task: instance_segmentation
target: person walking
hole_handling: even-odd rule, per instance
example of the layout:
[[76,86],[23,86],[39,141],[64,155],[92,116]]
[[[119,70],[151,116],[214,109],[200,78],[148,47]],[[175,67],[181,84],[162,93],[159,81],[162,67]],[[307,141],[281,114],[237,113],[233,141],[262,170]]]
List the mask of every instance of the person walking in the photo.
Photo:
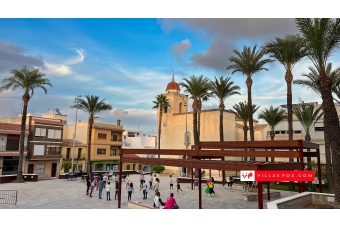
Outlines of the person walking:
[[118,200],[119,185],[119,183],[117,182],[115,182],[115,201],[117,197]]
[[102,178],[100,178],[98,183],[99,195],[99,199],[102,199],[102,192],[104,187],[104,183]]
[[144,179],[143,171],[140,176],[140,187],[141,189],[143,187]]
[[174,194],[172,193],[169,194],[171,195],[167,198],[166,203],[164,209],[177,209],[179,208],[176,201],[174,197]]
[[105,188],[107,184],[108,180],[108,177],[107,172],[103,177],[104,186],[103,187]]
[[126,179],[125,177],[126,189],[127,189],[129,185],[130,181],[129,175],[127,175]]
[[133,184],[131,181],[130,184],[128,188],[128,201],[131,201],[131,196],[134,191]]
[[179,193],[179,190],[183,192],[181,193],[184,193],[180,187],[180,182],[178,178],[176,178],[177,188],[177,193]]
[[92,194],[95,187],[94,181],[92,181],[90,187],[89,191],[90,189],[90,197],[92,197]]
[[98,177],[95,177],[94,180],[94,185],[97,191],[98,189]]
[[110,191],[111,187],[110,182],[108,182],[105,188],[106,188],[106,195],[107,201],[110,201],[111,200],[110,195]]
[[158,191],[159,193],[159,178],[156,178],[154,186],[155,196],[157,193]]
[[173,191],[173,182],[172,175],[170,175],[169,182],[170,186],[170,190],[168,191]]
[[147,199],[147,191],[148,187],[145,181],[144,179],[142,189],[139,190],[143,190],[143,199]]
[[89,195],[89,191],[91,184],[91,180],[89,177],[87,180],[87,184],[86,195]]
[[152,189],[153,187],[152,188],[153,182],[153,177],[151,172],[149,180],[149,188]]

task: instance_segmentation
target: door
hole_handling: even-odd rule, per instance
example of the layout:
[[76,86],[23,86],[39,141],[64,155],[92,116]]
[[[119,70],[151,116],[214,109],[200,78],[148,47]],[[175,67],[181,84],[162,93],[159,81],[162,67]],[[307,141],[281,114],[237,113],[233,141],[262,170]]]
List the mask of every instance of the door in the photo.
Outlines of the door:
[[34,172],[34,164],[28,164],[28,174],[33,174]]
[[52,163],[51,177],[56,177],[57,165],[57,163]]

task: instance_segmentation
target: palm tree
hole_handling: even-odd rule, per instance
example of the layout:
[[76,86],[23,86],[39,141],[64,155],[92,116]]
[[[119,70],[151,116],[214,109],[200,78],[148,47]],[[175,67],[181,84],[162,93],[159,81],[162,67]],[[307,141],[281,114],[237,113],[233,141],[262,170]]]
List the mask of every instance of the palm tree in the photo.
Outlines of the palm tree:
[[93,95],[86,95],[85,98],[87,99],[79,98],[78,103],[79,104],[72,105],[71,108],[77,108],[78,106],[78,109],[82,110],[89,115],[88,122],[88,138],[87,161],[88,159],[87,172],[89,174],[91,174],[92,170],[91,155],[91,147],[92,131],[94,120],[94,116],[99,113],[108,110],[112,110],[112,106],[109,104],[105,103],[105,99],[103,99],[99,101],[99,96]]
[[261,119],[265,120],[268,124],[271,130],[270,133],[270,137],[272,141],[274,140],[275,136],[275,127],[283,120],[287,118],[287,116],[285,116],[285,112],[283,109],[279,109],[279,107],[274,108],[273,106],[269,106],[271,107],[268,109],[263,110],[259,115],[258,118]]
[[334,184],[335,204],[334,203],[335,208],[340,208],[340,128],[338,115],[333,101],[332,90],[332,80],[326,73],[325,67],[326,69],[327,62],[332,55],[340,46],[340,19],[320,18],[304,18],[300,19],[295,19],[296,24],[304,39],[305,47],[307,50],[307,55],[317,69],[320,76],[317,83],[323,101],[324,121],[324,127],[328,129],[330,140],[333,164],[333,168],[334,176],[333,180]]
[[266,42],[263,48],[266,53],[270,55],[270,57],[274,58],[284,66],[286,70],[285,78],[287,85],[287,98],[288,120],[288,130],[289,140],[293,140],[293,131],[292,108],[292,85],[293,77],[292,70],[296,63],[302,59],[305,55],[305,50],[303,47],[303,39],[298,35],[288,35],[283,38],[278,38],[278,37],[271,41]]
[[206,100],[210,95],[209,94],[208,83],[209,85],[209,79],[202,76],[197,77],[193,75],[189,78],[191,79],[183,78],[184,82],[180,82],[179,85],[181,85],[185,90],[183,91],[189,94],[190,94],[190,98],[193,99],[193,106],[192,104],[193,112],[193,126],[194,140],[194,144],[197,145],[199,141],[198,125],[199,126],[200,125],[200,121],[198,121],[198,112],[200,112],[201,108],[201,102],[202,100]]
[[[249,129],[247,125],[248,120],[249,122],[248,113],[248,106],[246,101],[242,102],[238,102],[240,103],[234,105],[233,108],[228,110],[234,113],[237,118],[242,120],[243,124],[244,137],[244,141],[246,141],[248,140],[247,136],[247,132]],[[256,104],[253,104],[252,106],[253,114],[258,110],[260,106],[256,106]],[[244,161],[247,161],[247,157],[244,157]]]
[[218,99],[219,103],[220,116],[219,118],[220,138],[220,142],[224,141],[223,128],[223,112],[225,108],[224,101],[232,95],[241,94],[237,91],[241,89],[239,86],[234,85],[234,82],[230,80],[232,79],[229,77],[224,78],[222,75],[218,80],[215,76],[215,81],[210,81],[210,84],[209,89],[211,90],[211,94]]
[[253,81],[252,80],[252,75],[262,70],[269,70],[263,66],[268,63],[273,62],[273,60],[269,59],[262,59],[265,54],[264,50],[260,50],[256,51],[256,45],[252,48],[244,46],[243,53],[236,50],[232,51],[238,56],[228,58],[233,63],[227,67],[227,70],[232,69],[232,75],[236,72],[240,72],[247,77],[246,83],[248,91],[248,111],[249,123],[250,137],[251,141],[254,141],[253,113],[252,110],[252,94],[251,89]]
[[[310,131],[313,125],[320,119],[323,114],[322,112],[321,114],[322,108],[322,107],[317,108],[314,112],[314,105],[308,105],[310,106],[302,105],[301,109],[299,108],[294,108],[293,111],[296,116],[303,127],[306,135],[305,136],[305,140],[309,142],[311,141]],[[307,157],[307,169],[309,170],[313,169],[311,167],[311,157]],[[311,187],[311,181],[308,186]]]
[[20,89],[24,91],[24,95],[22,96],[23,104],[21,125],[21,129],[19,153],[19,158],[17,178],[14,182],[22,183],[24,182],[23,175],[22,164],[23,160],[24,148],[25,130],[27,114],[28,103],[33,94],[36,88],[40,88],[44,90],[45,94],[47,93],[46,85],[52,87],[52,85],[49,80],[50,79],[45,78],[45,74],[41,73],[38,68],[31,71],[24,65],[22,69],[12,69],[10,72],[12,75],[6,78],[1,81],[2,85],[0,88],[0,92],[11,89],[13,90]]
[[[303,73],[302,76],[308,78],[306,79],[293,80],[293,84],[296,84],[301,85],[307,88],[312,90],[316,93],[321,97],[321,94],[317,84],[317,82],[319,78],[318,70],[312,67],[308,67],[310,71],[307,75],[307,73]],[[326,160],[326,164],[327,180],[329,191],[330,193],[334,193],[334,190],[332,174],[333,173],[331,159],[330,142],[330,138],[328,130],[328,128],[324,127],[325,154],[325,155]],[[332,80],[332,90],[335,95],[339,98],[338,86],[340,79],[340,67],[339,67],[334,70],[332,70],[332,63],[328,63],[326,67],[326,73]],[[338,101],[333,95],[333,99],[339,103],[339,99]],[[323,103],[321,107],[323,108]]]
[[[152,108],[154,109],[158,109],[159,107],[159,119],[158,136],[158,149],[160,149],[160,144],[161,130],[161,126],[163,110],[166,114],[168,108],[170,107],[169,100],[170,99],[167,99],[165,95],[161,94],[160,93],[157,97],[156,95],[156,101],[154,101],[152,102],[156,105]],[[158,155],[158,158],[160,158],[160,155]]]

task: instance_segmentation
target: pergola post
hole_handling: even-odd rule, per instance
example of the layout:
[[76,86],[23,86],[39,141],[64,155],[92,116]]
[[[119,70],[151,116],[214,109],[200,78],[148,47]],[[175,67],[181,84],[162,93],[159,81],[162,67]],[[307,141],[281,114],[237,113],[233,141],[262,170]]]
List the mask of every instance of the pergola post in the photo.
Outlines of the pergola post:
[[199,209],[202,209],[202,193],[201,178],[201,169],[198,169],[198,175],[199,181],[197,182],[199,182],[198,186],[199,194]]
[[270,182],[267,182],[267,198],[269,202],[270,199]]
[[119,168],[118,183],[119,181],[118,185],[119,189],[118,187],[118,208],[121,208],[121,198],[122,182],[122,160],[121,162],[122,158],[122,153],[120,153],[120,161]]
[[321,172],[321,168],[320,157],[320,153],[318,148],[317,151],[317,156],[318,170],[318,174],[319,188],[319,192],[322,193],[322,185]]
[[[258,209],[263,209],[263,197],[262,182],[260,181],[258,181]],[[261,170],[261,168],[258,164],[257,166],[257,170]]]
[[[225,184],[225,172],[226,171],[222,170],[222,186],[226,185]],[[224,161],[225,159],[223,156],[221,160]]]
[[191,190],[193,190],[193,186],[194,182],[193,177],[193,168],[190,168],[191,182]]

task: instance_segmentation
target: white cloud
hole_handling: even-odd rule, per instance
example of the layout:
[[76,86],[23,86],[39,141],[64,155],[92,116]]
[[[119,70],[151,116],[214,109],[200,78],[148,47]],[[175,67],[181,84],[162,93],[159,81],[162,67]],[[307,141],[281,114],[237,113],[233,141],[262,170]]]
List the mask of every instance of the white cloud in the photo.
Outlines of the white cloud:
[[128,116],[128,111],[124,111],[123,109],[117,109],[111,112],[119,119],[126,119],[128,118],[127,114]]
[[87,82],[93,80],[93,77],[86,76],[82,75],[77,75],[73,76],[73,78],[74,79],[81,82]]
[[76,49],[76,51],[78,54],[78,56],[71,58],[65,61],[65,65],[74,65],[80,63],[82,63],[84,60],[84,50],[80,49]]
[[67,65],[61,64],[54,64],[45,62],[44,64],[44,68],[46,69],[42,69],[43,72],[47,74],[50,74],[60,76],[64,76],[68,75],[72,73],[71,69]]
[[186,39],[184,40],[183,40],[179,43],[177,43],[172,46],[173,52],[174,55],[179,56],[186,52],[192,45],[190,41],[191,40]]

